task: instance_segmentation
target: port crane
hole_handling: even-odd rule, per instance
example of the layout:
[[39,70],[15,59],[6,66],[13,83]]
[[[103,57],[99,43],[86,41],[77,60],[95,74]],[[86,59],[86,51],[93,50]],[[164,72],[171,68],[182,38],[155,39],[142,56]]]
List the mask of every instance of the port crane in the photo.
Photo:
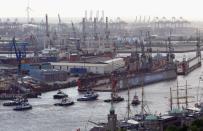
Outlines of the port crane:
[[19,47],[17,48],[15,37],[13,37],[12,42],[11,48],[11,52],[12,52],[12,48],[14,48],[15,53],[17,62],[18,62],[18,75],[20,75],[21,71],[21,69],[22,59],[26,58],[26,47],[27,43],[25,42],[23,42],[19,43]]

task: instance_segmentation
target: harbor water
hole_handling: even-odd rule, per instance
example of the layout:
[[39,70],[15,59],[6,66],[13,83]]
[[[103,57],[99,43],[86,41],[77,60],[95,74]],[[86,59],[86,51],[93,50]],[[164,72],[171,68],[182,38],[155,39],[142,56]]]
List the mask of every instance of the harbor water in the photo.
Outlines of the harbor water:
[[[54,103],[58,102],[58,100],[53,99],[53,95],[57,93],[57,91],[48,92],[42,94],[40,98],[34,99],[29,99],[29,103],[33,105],[33,109],[32,110],[17,112],[12,110],[12,107],[3,107],[2,105],[4,101],[0,101],[0,131],[48,131],[75,131],[80,128],[81,131],[87,131],[95,125],[87,121],[100,122],[106,122],[110,107],[110,104],[102,101],[110,97],[110,92],[99,92],[98,100],[89,102],[77,102],[76,99],[84,94],[82,94],[77,91],[77,87],[74,88],[64,89],[63,91],[69,95],[76,103],[72,106],[66,107],[62,107],[54,106]],[[191,88],[188,95],[194,96],[196,97],[198,83],[199,83],[199,78],[202,72],[203,68],[202,67],[195,70],[186,76],[178,76],[176,80],[165,81],[144,86],[144,103],[146,104],[145,108],[147,112],[156,114],[165,113],[170,109],[169,96],[170,87],[176,87],[177,81],[181,85],[185,85],[186,79],[188,84]],[[127,116],[127,91],[123,91],[118,93],[125,98],[125,101],[113,105],[118,116],[118,119],[122,119]],[[141,87],[138,87],[130,90],[130,99],[132,100],[135,91],[141,100]],[[138,106],[131,106],[130,114],[133,115],[140,112],[140,105]],[[195,97],[188,101],[195,101],[188,105],[193,106],[196,100]],[[179,58],[181,58],[183,54],[179,54]],[[192,52],[190,56],[195,55]],[[202,85],[203,87],[203,82],[199,84]]]

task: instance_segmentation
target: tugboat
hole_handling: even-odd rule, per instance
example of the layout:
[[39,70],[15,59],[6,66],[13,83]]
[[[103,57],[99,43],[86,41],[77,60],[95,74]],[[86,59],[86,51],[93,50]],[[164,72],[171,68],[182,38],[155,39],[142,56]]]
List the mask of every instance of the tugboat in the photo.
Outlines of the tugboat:
[[119,96],[116,94],[112,94],[112,99],[107,99],[103,101],[106,102],[111,102],[112,101],[117,103],[118,102],[124,101],[124,98],[120,96]]
[[112,102],[110,101],[118,103],[119,102],[124,101],[124,98],[120,96],[116,93],[116,89],[117,81],[113,73],[112,75],[112,79],[111,77],[112,83],[112,89],[111,98],[109,99],[104,100],[104,102]]
[[61,99],[69,96],[60,90],[58,90],[57,94],[52,97],[55,99]]
[[15,99],[5,103],[3,103],[3,106],[17,106],[21,104],[23,102],[27,102],[28,100],[24,98],[18,98],[16,99]]
[[140,104],[140,100],[139,100],[137,95],[135,94],[131,103],[131,104],[135,106]]
[[63,98],[60,103],[56,103],[53,105],[58,106],[69,106],[74,104],[74,100],[73,102],[70,98],[65,97],[67,98]]
[[19,105],[17,106],[12,110],[19,111],[20,111],[32,109],[32,105],[31,105],[27,102],[23,102]]
[[83,97],[77,99],[77,101],[91,101],[96,100],[99,95],[94,93],[93,91],[87,91]]

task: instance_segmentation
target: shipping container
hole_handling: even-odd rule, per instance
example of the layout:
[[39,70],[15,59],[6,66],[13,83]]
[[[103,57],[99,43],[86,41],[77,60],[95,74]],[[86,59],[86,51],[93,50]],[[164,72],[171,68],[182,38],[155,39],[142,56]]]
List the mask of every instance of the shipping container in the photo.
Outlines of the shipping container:
[[87,69],[85,68],[70,68],[70,73],[73,74],[83,74],[87,73]]
[[56,62],[57,61],[57,57],[39,57],[39,61],[42,62]]

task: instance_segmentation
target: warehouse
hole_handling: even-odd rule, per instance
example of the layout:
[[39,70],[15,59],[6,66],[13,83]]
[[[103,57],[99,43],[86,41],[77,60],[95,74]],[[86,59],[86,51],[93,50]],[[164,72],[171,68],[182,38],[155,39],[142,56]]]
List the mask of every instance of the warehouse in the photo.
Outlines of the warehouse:
[[101,74],[108,73],[112,72],[112,70],[115,70],[120,68],[124,66],[125,64],[124,60],[122,59],[124,58],[117,58],[113,59],[98,63],[86,63],[88,62],[78,63],[62,62],[51,62],[51,64],[54,70],[55,69],[71,72],[69,73],[75,73],[79,74],[89,72],[97,74]]

